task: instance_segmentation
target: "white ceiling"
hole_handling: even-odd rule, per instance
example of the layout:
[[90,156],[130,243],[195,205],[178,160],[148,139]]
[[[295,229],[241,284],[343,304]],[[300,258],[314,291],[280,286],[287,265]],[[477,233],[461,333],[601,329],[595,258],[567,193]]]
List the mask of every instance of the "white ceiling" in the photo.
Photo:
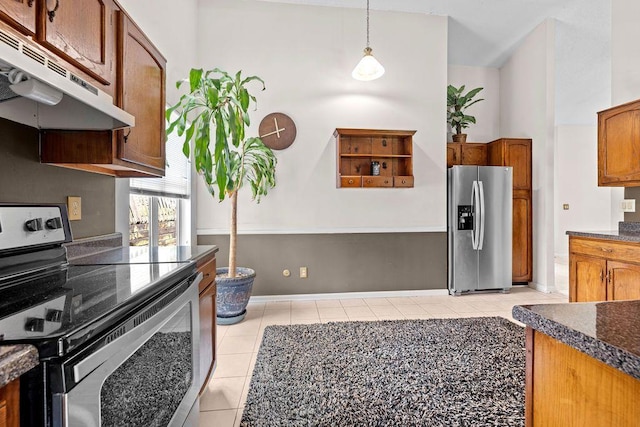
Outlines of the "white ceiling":
[[[601,0],[370,0],[370,9],[375,10],[388,10],[449,16],[449,64],[488,67],[500,67],[523,38],[546,18],[555,18],[569,22],[571,26],[601,32],[604,38],[611,32],[601,24],[602,15],[598,13],[589,13],[590,4],[606,3]],[[276,2],[357,8],[366,8],[366,0],[262,0]],[[376,26],[372,23],[372,32]]]

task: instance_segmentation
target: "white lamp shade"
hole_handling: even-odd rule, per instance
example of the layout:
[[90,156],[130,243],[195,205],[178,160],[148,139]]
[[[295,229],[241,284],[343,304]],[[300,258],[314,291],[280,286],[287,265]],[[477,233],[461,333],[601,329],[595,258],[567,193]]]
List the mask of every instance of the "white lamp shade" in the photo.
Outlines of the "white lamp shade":
[[352,77],[357,80],[364,81],[369,81],[374,80],[380,77],[384,74],[385,70],[383,66],[378,62],[372,54],[370,48],[366,48],[364,55],[352,72]]

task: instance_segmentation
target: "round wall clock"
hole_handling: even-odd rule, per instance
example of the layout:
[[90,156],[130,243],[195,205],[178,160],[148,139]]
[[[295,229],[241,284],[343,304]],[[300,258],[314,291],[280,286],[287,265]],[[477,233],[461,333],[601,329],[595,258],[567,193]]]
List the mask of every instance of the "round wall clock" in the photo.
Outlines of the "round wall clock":
[[259,126],[259,136],[265,145],[270,148],[276,150],[281,150],[287,148],[294,142],[297,133],[294,121],[288,116],[282,113],[277,112],[269,114],[263,118]]

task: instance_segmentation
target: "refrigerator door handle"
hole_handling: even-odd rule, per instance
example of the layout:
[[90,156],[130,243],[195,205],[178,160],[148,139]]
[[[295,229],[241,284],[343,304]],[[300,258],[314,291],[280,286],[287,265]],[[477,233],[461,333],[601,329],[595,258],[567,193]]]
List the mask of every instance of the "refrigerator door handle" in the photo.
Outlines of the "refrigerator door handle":
[[472,207],[474,216],[473,227],[471,235],[472,241],[472,246],[474,250],[478,250],[478,241],[480,208],[480,203],[478,181],[474,180],[472,185],[471,202]]
[[485,228],[485,204],[484,189],[483,182],[479,181],[479,192],[480,204],[480,223],[479,230],[478,247],[478,251],[483,249],[484,236]]

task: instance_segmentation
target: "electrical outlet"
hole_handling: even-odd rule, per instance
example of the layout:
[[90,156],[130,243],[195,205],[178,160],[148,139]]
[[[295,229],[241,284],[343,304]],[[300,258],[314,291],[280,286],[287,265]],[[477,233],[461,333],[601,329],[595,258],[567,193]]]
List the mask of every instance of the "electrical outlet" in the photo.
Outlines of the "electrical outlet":
[[81,197],[67,196],[67,202],[68,214],[69,220],[81,220],[82,216]]
[[621,208],[622,212],[635,212],[635,199],[624,199],[621,203]]
[[300,267],[300,278],[307,278],[308,276],[308,272],[307,267]]

